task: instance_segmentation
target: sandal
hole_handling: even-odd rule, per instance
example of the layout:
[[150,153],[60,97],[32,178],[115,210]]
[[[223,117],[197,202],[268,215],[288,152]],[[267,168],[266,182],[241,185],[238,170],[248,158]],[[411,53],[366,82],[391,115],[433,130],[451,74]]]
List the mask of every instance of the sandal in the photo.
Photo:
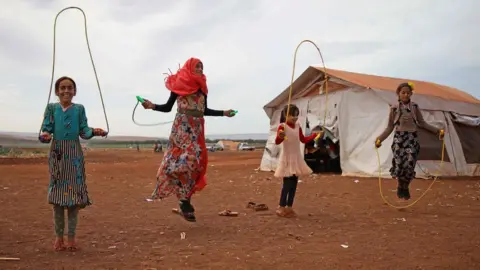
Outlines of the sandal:
[[259,205],[255,205],[253,209],[256,211],[265,211],[269,209],[267,205],[265,204],[257,204]]
[[224,210],[218,213],[220,215],[218,216],[232,217],[236,217],[238,216],[238,212],[233,212],[229,210]]
[[256,203],[254,202],[248,202],[246,208],[249,209],[254,209],[256,205]]
[[56,239],[54,243],[54,244],[53,248],[56,252],[65,250],[66,248],[64,244],[64,240],[62,239]]

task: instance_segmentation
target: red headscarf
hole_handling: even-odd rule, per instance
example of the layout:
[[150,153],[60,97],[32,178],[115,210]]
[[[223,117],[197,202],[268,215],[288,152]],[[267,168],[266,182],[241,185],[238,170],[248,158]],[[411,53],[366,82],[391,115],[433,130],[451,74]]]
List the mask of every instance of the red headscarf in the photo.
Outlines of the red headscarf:
[[181,96],[189,95],[197,92],[199,89],[206,95],[208,94],[208,90],[206,82],[206,77],[204,74],[200,75],[195,72],[195,68],[197,64],[201,62],[201,60],[194,58],[189,58],[185,63],[181,69],[175,74],[169,75],[166,80],[165,84],[168,89],[173,92]]

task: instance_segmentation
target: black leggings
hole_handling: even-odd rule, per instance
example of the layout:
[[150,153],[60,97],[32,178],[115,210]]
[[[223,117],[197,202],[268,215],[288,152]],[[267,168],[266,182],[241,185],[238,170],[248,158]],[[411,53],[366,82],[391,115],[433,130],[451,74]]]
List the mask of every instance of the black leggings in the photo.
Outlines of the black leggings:
[[298,181],[298,177],[294,175],[292,176],[283,178],[283,185],[280,198],[280,203],[278,204],[282,207],[287,207],[285,206],[292,207],[293,205],[294,199],[297,187]]
[[398,188],[403,189],[408,189],[410,184],[413,179],[409,179],[401,177],[399,177],[397,181],[398,181]]

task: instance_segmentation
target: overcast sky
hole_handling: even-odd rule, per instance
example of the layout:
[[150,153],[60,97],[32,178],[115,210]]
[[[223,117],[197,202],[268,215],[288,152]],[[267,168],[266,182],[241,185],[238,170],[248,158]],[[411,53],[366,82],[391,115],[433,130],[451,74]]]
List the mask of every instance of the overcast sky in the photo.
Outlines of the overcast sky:
[[[480,19],[477,14],[480,9],[480,1],[422,0],[387,1],[383,0],[209,0],[202,1],[186,0],[85,0],[81,1],[57,0],[2,0],[0,12],[0,113],[0,131],[37,132],[40,125],[48,94],[51,74],[54,18],[57,12],[70,5],[79,5],[87,14],[90,43],[101,85],[112,135],[167,136],[171,126],[139,127],[132,124],[131,115],[136,95],[141,95],[157,103],[164,103],[170,94],[164,85],[164,71],[174,70],[191,56],[203,60],[209,86],[209,106],[213,109],[238,109],[240,114],[233,118],[207,119],[207,134],[268,133],[268,120],[262,107],[289,85],[294,48],[302,39],[311,39],[321,47],[327,67],[351,71],[432,81],[458,88],[480,98]],[[59,16],[57,31],[57,57],[55,79],[63,75],[71,76],[77,81],[78,93],[74,101],[85,105],[90,125],[96,127],[106,127],[101,104],[84,37],[82,16],[79,11],[71,10]],[[300,75],[309,65],[319,64],[320,60],[314,48],[307,44],[300,50],[296,73]],[[141,109],[138,113],[138,121],[148,123],[172,120],[174,113],[166,114]]]

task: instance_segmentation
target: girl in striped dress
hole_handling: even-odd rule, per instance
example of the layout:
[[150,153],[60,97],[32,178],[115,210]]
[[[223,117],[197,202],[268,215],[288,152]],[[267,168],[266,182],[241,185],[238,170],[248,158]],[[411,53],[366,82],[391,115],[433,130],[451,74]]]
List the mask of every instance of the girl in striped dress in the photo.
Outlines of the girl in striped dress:
[[[56,239],[54,245],[54,250],[58,251],[67,249],[73,251],[77,249],[75,241],[75,235],[79,209],[83,208],[91,204],[87,190],[83,151],[80,143],[79,136],[84,139],[89,139],[95,136],[106,136],[107,134],[104,130],[89,127],[87,121],[84,105],[72,103],[72,99],[76,94],[76,84],[73,79],[66,77],[60,77],[55,84],[55,93],[59,99],[59,103],[52,103],[48,104],[46,109],[39,139],[43,143],[51,143],[49,158],[49,162],[50,182],[48,190],[48,202],[53,205],[54,219],[54,227],[56,235]],[[64,215],[66,207],[68,214],[68,241],[66,247],[64,243],[65,216]]]

